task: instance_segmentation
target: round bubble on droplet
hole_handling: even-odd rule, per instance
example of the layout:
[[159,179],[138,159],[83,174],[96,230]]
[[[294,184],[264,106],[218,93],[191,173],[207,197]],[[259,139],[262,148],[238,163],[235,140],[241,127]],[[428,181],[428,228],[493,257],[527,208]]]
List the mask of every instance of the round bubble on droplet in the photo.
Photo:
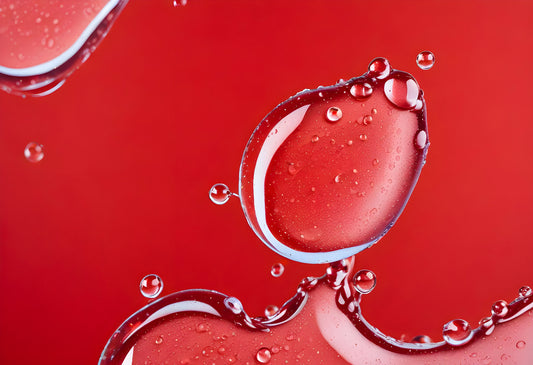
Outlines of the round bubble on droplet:
[[340,108],[336,107],[331,107],[327,109],[326,116],[327,120],[331,122],[335,122],[339,121],[342,117],[342,112]]
[[139,287],[142,295],[147,298],[156,298],[160,294],[163,289],[163,282],[159,276],[155,274],[149,274],[142,278]]
[[369,270],[364,269],[357,272],[354,277],[353,280],[355,288],[359,293],[363,294],[367,294],[371,292],[374,288],[376,284],[376,276],[373,272]]
[[433,53],[429,51],[423,51],[418,54],[416,58],[416,62],[419,68],[423,70],[427,70],[431,69],[434,65],[435,61],[435,57]]
[[446,342],[451,345],[456,346],[462,345],[467,343],[471,339],[473,335],[472,331],[468,322],[462,319],[456,319],[446,323],[443,327],[443,337]]
[[382,79],[388,77],[390,73],[391,69],[390,65],[387,59],[379,57],[371,61],[371,62],[368,67],[368,75],[371,77],[377,78],[378,79]]
[[264,364],[269,363],[272,357],[270,350],[268,348],[262,347],[264,348],[259,349],[256,354],[256,360],[260,363]]
[[218,205],[222,205],[226,203],[228,201],[232,194],[227,185],[220,183],[216,183],[218,184],[213,185],[209,191],[209,197],[212,202]]
[[40,161],[44,158],[44,147],[40,144],[33,142],[31,142],[26,145],[24,152],[24,156],[29,162],[36,163]]
[[356,83],[350,87],[350,93],[354,98],[359,99],[363,99],[368,97],[372,95],[373,89],[371,85],[367,83]]
[[276,263],[272,265],[271,271],[271,275],[274,277],[280,277],[284,272],[284,265],[281,263]]

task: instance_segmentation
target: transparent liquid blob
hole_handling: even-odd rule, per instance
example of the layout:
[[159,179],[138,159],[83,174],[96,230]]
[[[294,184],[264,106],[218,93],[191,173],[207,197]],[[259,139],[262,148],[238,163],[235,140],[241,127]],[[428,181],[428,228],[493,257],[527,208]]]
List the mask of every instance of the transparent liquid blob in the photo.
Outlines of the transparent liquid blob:
[[250,225],[261,240],[275,252],[292,260],[308,263],[321,263],[332,262],[355,254],[375,243],[390,229],[401,213],[419,177],[429,145],[423,94],[414,78],[406,72],[393,70],[385,58],[376,58],[370,64],[365,75],[331,86],[302,91],[279,105],[265,117],[251,136],[241,161],[239,193],[242,207]]
[[373,363],[379,360],[381,364],[414,364],[471,363],[473,354],[478,358],[500,358],[504,355],[518,364],[525,364],[533,355],[533,348],[526,345],[533,340],[531,329],[533,322],[533,304],[531,296],[520,296],[508,304],[508,312],[504,317],[489,316],[495,334],[488,335],[483,323],[473,330],[465,321],[457,319],[444,325],[442,338],[434,342],[427,336],[418,336],[409,342],[398,340],[385,335],[366,321],[363,316],[361,302],[364,296],[353,286],[361,272],[355,273],[353,259],[332,264],[321,278],[307,278],[302,281],[295,295],[274,313],[260,317],[249,317],[239,300],[214,291],[204,290],[189,290],[175,293],[160,299],[141,309],[122,324],[110,339],[100,358],[99,365],[125,365],[174,363],[178,364],[247,363],[264,363],[281,364],[298,362],[312,364],[347,364]]
[[107,34],[120,12],[129,0],[96,0],[91,3],[71,0],[63,1],[59,4],[55,1],[49,0],[38,2],[3,2],[0,6],[0,11],[4,16],[0,32],[0,89],[15,95],[46,96],[61,87],[67,78],[86,61]]

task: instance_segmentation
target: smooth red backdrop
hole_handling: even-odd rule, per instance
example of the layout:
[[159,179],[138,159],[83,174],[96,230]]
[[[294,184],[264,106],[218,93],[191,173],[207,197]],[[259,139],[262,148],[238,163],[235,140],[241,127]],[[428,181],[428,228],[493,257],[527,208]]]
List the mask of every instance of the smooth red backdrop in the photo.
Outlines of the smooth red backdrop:
[[[124,319],[148,302],[138,291],[139,280],[148,273],[158,273],[165,283],[164,294],[188,288],[214,289],[240,298],[248,312],[258,316],[267,304],[280,304],[292,295],[301,277],[321,274],[326,267],[293,263],[277,256],[262,244],[247,225],[237,198],[217,207],[208,200],[208,189],[218,181],[237,189],[240,158],[250,134],[263,117],[280,102],[304,88],[312,88],[362,74],[373,57],[386,56],[394,67],[414,74],[426,95],[431,146],[427,163],[411,199],[397,224],[378,244],[358,255],[356,265],[376,271],[379,284],[362,304],[366,318],[384,332],[393,336],[426,334],[438,339],[443,323],[460,316],[474,324],[490,312],[491,303],[498,299],[512,300],[521,285],[533,285],[533,224],[533,126],[531,112],[533,69],[528,65],[533,57],[533,1],[416,1],[296,0],[242,1],[190,0],[186,6],[174,8],[171,0],[131,1],[103,43],[90,58],[54,95],[25,99],[0,93],[0,275],[2,282],[0,300],[0,361],[4,364],[95,364],[108,338]],[[28,163],[23,156],[24,147],[30,140],[44,144],[46,155],[39,164]],[[432,50],[438,60],[431,71],[418,70],[414,59],[421,50]],[[286,265],[286,274],[276,279],[270,275],[271,264],[280,261]]]

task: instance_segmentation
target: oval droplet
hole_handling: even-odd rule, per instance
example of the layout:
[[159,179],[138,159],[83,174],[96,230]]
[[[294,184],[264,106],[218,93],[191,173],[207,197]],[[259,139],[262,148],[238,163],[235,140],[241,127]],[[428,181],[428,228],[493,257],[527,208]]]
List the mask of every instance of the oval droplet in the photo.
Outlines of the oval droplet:
[[416,106],[417,101],[419,93],[419,88],[417,82],[413,79],[409,77],[405,76],[400,77],[392,78],[386,81],[384,87],[385,95],[390,102],[399,108],[404,109],[410,109]]
[[423,130],[421,130],[417,132],[415,139],[415,146],[419,149],[424,149],[427,143],[427,133]]
[[277,306],[273,305],[268,305],[265,309],[265,311],[264,312],[266,317],[269,318],[273,317],[278,311],[279,309]]
[[531,296],[532,292],[533,293],[532,289],[528,286],[524,286],[519,289],[519,296],[522,297],[526,297]]
[[270,351],[268,348],[264,348],[259,349],[257,353],[256,354],[256,358],[259,363],[265,364],[270,362],[272,356]]
[[498,317],[504,317],[508,312],[508,307],[507,302],[503,300],[498,300],[500,301],[496,301],[492,306],[491,310],[494,315]]
[[374,77],[380,79],[386,78],[390,74],[391,68],[389,63],[387,59],[379,57],[371,61],[371,62],[368,67],[368,75],[372,77]]
[[369,270],[364,269],[357,272],[354,277],[353,281],[354,281],[355,288],[359,293],[363,294],[367,294],[371,292],[374,288],[376,284],[376,277],[373,272]]
[[284,272],[284,265],[281,263],[276,263],[272,265],[271,271],[271,275],[274,277],[280,277]]
[[432,68],[435,62],[435,57],[433,53],[429,51],[425,51],[421,52],[417,55],[416,62],[419,68],[423,70],[428,70]]
[[326,113],[326,117],[328,121],[332,122],[336,122],[342,118],[342,112],[340,108],[336,107],[330,107],[327,111]]
[[222,205],[226,203],[228,201],[232,194],[227,185],[220,183],[216,183],[218,184],[213,185],[210,190],[209,193],[209,197],[212,202],[218,205]]
[[29,162],[36,163],[40,161],[44,158],[44,149],[42,145],[34,142],[31,142],[26,145],[24,152],[24,156]]
[[446,323],[443,327],[443,337],[445,341],[449,344],[453,346],[457,346],[465,344],[471,339],[473,335],[472,331],[468,322],[462,319],[456,319]]
[[233,297],[229,297],[224,299],[224,302],[225,306],[235,314],[239,314],[243,311],[243,307],[242,304],[237,298]]
[[357,99],[363,99],[368,97],[372,95],[373,90],[372,86],[368,83],[355,83],[350,89],[350,94]]
[[156,298],[160,294],[163,289],[163,282],[159,276],[155,274],[149,274],[141,279],[139,287],[142,295],[147,298]]

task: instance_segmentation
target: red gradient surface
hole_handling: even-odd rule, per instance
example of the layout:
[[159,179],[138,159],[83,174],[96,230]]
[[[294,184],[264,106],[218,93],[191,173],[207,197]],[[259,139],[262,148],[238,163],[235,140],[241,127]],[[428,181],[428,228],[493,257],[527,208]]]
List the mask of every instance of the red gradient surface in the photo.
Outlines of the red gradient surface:
[[[139,281],[148,273],[158,273],[165,283],[163,294],[190,288],[210,288],[239,298],[249,314],[261,314],[267,304],[281,304],[289,297],[302,277],[323,273],[324,267],[287,262],[265,247],[248,226],[236,197],[221,207],[209,202],[208,191],[214,183],[223,182],[237,192],[239,163],[247,140],[260,120],[280,102],[304,88],[313,88],[364,73],[370,59],[383,55],[396,68],[412,73],[424,91],[431,143],[427,163],[407,207],[395,226],[379,243],[357,256],[356,266],[374,270],[379,281],[363,307],[367,319],[385,333],[397,337],[424,334],[437,339],[444,323],[458,317],[474,323],[490,313],[491,303],[498,299],[512,300],[522,284],[533,285],[532,215],[533,211],[533,154],[531,112],[533,69],[524,65],[533,57],[532,23],[533,3],[526,1],[499,2],[471,1],[395,1],[363,2],[351,0],[240,1],[190,0],[186,6],[174,8],[171,1],[130,1],[107,37],[91,57],[55,94],[38,99],[0,95],[0,274],[3,280],[0,304],[0,361],[7,364],[95,364],[108,338],[122,321],[148,301],[139,293]],[[25,160],[23,149],[31,140],[45,145],[45,158],[35,165]],[[417,53],[431,49],[437,61],[429,72],[418,69],[415,62]],[[273,279],[269,268],[277,261],[285,264],[285,274]]]

